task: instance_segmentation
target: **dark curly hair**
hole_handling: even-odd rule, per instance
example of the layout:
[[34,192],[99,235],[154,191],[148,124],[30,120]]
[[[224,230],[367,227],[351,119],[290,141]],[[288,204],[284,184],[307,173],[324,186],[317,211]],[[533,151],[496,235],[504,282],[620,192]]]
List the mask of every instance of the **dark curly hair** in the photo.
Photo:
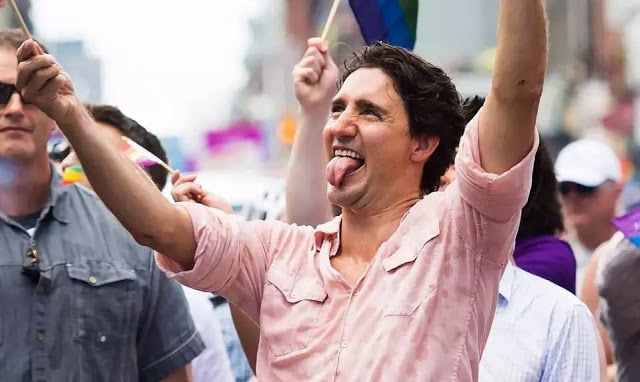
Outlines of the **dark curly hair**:
[[[547,235],[557,235],[564,232],[564,227],[560,203],[557,190],[558,186],[553,162],[543,139],[541,137],[534,161],[531,190],[526,204],[523,209],[517,237],[522,238]],[[467,98],[463,103],[464,114],[467,122],[471,120],[485,103],[483,98],[476,96],[471,98]]]
[[539,147],[536,153],[532,178],[532,186],[528,200],[522,211],[522,215],[517,238],[522,238],[534,236],[551,235],[557,235],[564,232],[564,227],[560,203],[557,190],[558,186],[553,162],[543,139],[541,137]]
[[[146,149],[167,164],[167,155],[159,139],[153,134],[148,131],[137,122],[120,111],[117,107],[108,105],[86,105],[87,109],[96,122],[112,126],[120,131],[124,135]],[[167,171],[161,165],[153,165],[145,169],[157,187],[161,190],[166,186],[167,180]]]
[[409,136],[414,139],[423,139],[433,137],[439,137],[439,145],[424,165],[420,188],[425,193],[437,191],[440,185],[440,178],[454,161],[456,150],[465,127],[465,119],[460,96],[451,80],[442,69],[431,64],[403,48],[393,46],[383,43],[376,43],[353,55],[345,61],[342,75],[339,84],[339,88],[351,74],[362,68],[378,68],[391,78],[396,91],[402,99],[409,123]]

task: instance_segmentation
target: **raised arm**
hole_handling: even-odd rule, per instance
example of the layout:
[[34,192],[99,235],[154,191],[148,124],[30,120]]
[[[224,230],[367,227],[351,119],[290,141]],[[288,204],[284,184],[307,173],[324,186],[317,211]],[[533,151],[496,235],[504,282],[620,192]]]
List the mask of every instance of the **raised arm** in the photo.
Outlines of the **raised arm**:
[[35,42],[27,40],[17,52],[19,65],[16,86],[24,98],[38,107],[56,122],[72,145],[82,164],[83,168],[95,191],[101,199],[139,243],[152,248],[166,255],[188,269],[192,267],[196,244],[190,217],[186,211],[172,204],[164,197],[145,173],[136,165],[118,153],[111,145],[104,141],[97,126],[75,94],[71,80],[51,55],[33,55]]
[[322,141],[322,132],[329,116],[331,100],[337,90],[336,86],[338,74],[338,70],[329,53],[327,43],[318,38],[309,39],[309,47],[301,61],[295,67],[292,72],[296,96],[300,104],[300,114],[297,131],[289,161],[286,186],[287,216],[289,222],[304,225],[316,226],[331,219],[331,206],[327,199],[326,162],[324,157]]
[[501,0],[500,5],[497,51],[493,76],[492,87],[479,121],[479,140],[481,164],[485,171],[496,174],[502,174],[511,168],[524,158],[531,149],[534,141],[535,122],[545,74],[547,58],[547,31],[543,0]]

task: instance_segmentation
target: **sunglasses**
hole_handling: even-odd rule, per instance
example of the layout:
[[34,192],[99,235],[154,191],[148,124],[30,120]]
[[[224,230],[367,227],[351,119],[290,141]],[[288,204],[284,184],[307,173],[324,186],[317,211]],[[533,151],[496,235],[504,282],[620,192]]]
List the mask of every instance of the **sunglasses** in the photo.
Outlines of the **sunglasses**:
[[571,182],[563,182],[559,184],[559,191],[562,196],[566,196],[573,190],[580,196],[590,196],[594,194],[598,190],[599,186],[586,186],[579,184]]
[[0,82],[0,107],[6,106],[9,102],[11,98],[14,93],[18,93],[20,97],[23,104],[30,104],[24,100],[21,95],[17,90],[14,84]]
[[29,259],[29,265],[22,266],[21,270],[21,274],[26,277],[32,282],[37,285],[40,280],[41,272],[39,265],[39,255],[36,249],[31,249],[25,254]]

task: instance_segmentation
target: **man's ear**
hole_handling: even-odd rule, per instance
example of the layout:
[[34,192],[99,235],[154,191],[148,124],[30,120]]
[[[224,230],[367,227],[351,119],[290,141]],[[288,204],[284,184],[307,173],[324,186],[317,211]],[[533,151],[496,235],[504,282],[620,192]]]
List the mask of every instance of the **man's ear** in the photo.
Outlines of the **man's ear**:
[[439,144],[439,137],[427,137],[414,140],[414,146],[410,157],[413,162],[426,162],[431,156],[437,148]]

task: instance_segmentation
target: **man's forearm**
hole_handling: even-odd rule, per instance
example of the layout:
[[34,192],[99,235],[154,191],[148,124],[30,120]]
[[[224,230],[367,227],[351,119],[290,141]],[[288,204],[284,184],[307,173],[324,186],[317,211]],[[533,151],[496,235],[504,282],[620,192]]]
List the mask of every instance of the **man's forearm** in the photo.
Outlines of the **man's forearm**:
[[313,113],[300,112],[297,131],[288,165],[286,192],[287,210],[287,222],[303,225],[316,226],[330,220],[332,216],[330,206],[326,194],[327,187],[326,176],[326,165],[324,157],[322,139],[322,131],[327,120],[329,111],[329,108]]
[[485,171],[496,174],[501,174],[513,167],[529,153],[533,146],[536,118],[545,75],[547,56],[547,33],[545,12],[542,0],[501,0],[498,33],[498,43],[493,76],[492,87],[480,117],[479,141],[481,164]]
[[[123,156],[114,148],[104,140],[98,128],[86,111],[82,109],[77,111],[69,126],[60,126],[73,147],[94,190],[105,204],[140,243],[149,246],[170,256],[175,252],[186,253],[191,246],[195,252],[195,242],[190,222],[185,222],[184,212],[180,211],[163,196],[141,168]],[[181,264],[190,264],[190,262],[177,258]],[[173,231],[178,231],[177,226],[184,232],[177,234]],[[171,248],[166,248],[165,243],[171,243]]]
[[522,98],[527,99],[538,98],[542,90],[547,62],[547,46],[546,21],[543,0],[501,0],[498,33],[498,46],[496,55],[492,91],[496,96],[512,99]]

